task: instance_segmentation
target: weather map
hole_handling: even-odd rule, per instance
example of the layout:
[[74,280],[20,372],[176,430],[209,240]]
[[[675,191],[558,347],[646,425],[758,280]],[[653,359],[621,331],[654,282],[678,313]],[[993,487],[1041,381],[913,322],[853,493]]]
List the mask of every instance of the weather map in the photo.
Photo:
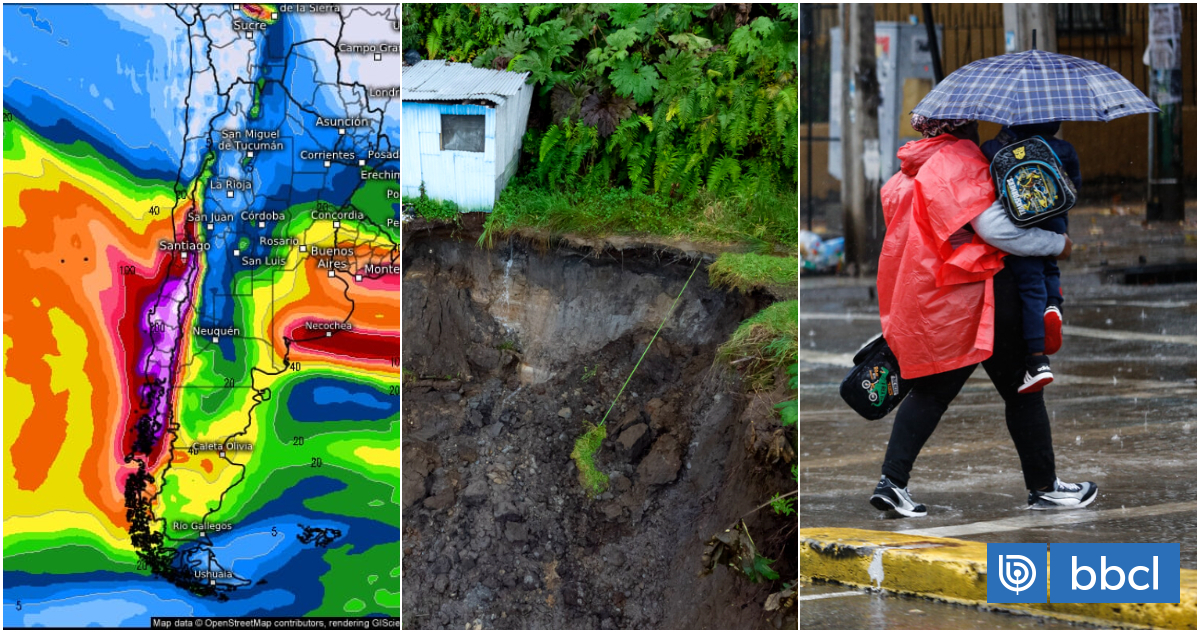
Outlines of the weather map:
[[398,5],[4,5],[4,421],[3,614],[5,627],[146,627],[153,617],[400,617],[400,304],[400,11]]

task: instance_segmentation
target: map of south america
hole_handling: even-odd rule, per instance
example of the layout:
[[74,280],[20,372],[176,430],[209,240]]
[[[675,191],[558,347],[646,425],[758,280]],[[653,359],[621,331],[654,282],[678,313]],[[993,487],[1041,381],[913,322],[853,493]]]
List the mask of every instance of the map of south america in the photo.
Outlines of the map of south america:
[[398,5],[4,5],[4,622],[7,627],[149,627],[151,617],[400,617],[400,302],[400,10]]

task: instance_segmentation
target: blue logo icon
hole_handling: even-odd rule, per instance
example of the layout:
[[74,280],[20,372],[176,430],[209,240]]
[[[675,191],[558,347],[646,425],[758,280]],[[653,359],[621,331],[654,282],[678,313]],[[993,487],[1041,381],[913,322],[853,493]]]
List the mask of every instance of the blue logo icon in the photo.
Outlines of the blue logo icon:
[[[1180,598],[1180,544],[1067,543],[1050,545],[1050,603],[1178,603]],[[991,597],[991,579],[989,573],[989,602]],[[989,545],[989,561],[991,557],[991,545]]]
[[987,603],[1043,603],[1047,601],[1046,587],[1047,569],[1046,544],[989,544],[987,546]]

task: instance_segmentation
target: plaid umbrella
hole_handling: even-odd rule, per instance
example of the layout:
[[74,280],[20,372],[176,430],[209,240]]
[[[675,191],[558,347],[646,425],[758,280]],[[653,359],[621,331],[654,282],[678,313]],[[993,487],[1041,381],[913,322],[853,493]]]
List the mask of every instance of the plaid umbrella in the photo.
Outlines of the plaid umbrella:
[[1158,108],[1135,86],[1115,71],[1097,62],[1039,50],[1033,50],[978,60],[957,70],[939,84],[912,111],[932,119],[961,119],[990,121],[1006,125],[1018,125],[1057,121],[1107,121],[1134,114],[1159,112]]

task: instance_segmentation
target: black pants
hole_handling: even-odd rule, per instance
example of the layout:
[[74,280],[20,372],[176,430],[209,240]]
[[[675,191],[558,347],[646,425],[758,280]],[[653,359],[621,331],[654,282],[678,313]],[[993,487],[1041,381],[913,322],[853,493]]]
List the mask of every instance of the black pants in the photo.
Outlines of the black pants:
[[[1024,376],[1027,351],[1022,324],[1022,304],[1014,276],[1006,268],[994,277],[995,303],[995,334],[993,355],[981,363],[1005,403],[1005,420],[1021,462],[1026,488],[1030,490],[1045,488],[1055,482],[1055,467],[1050,425],[1042,392],[1020,394],[1016,392]],[[912,390],[898,409],[881,471],[899,486],[906,487],[916,457],[936,427],[951,401],[955,398],[976,367],[971,366],[915,379]]]

